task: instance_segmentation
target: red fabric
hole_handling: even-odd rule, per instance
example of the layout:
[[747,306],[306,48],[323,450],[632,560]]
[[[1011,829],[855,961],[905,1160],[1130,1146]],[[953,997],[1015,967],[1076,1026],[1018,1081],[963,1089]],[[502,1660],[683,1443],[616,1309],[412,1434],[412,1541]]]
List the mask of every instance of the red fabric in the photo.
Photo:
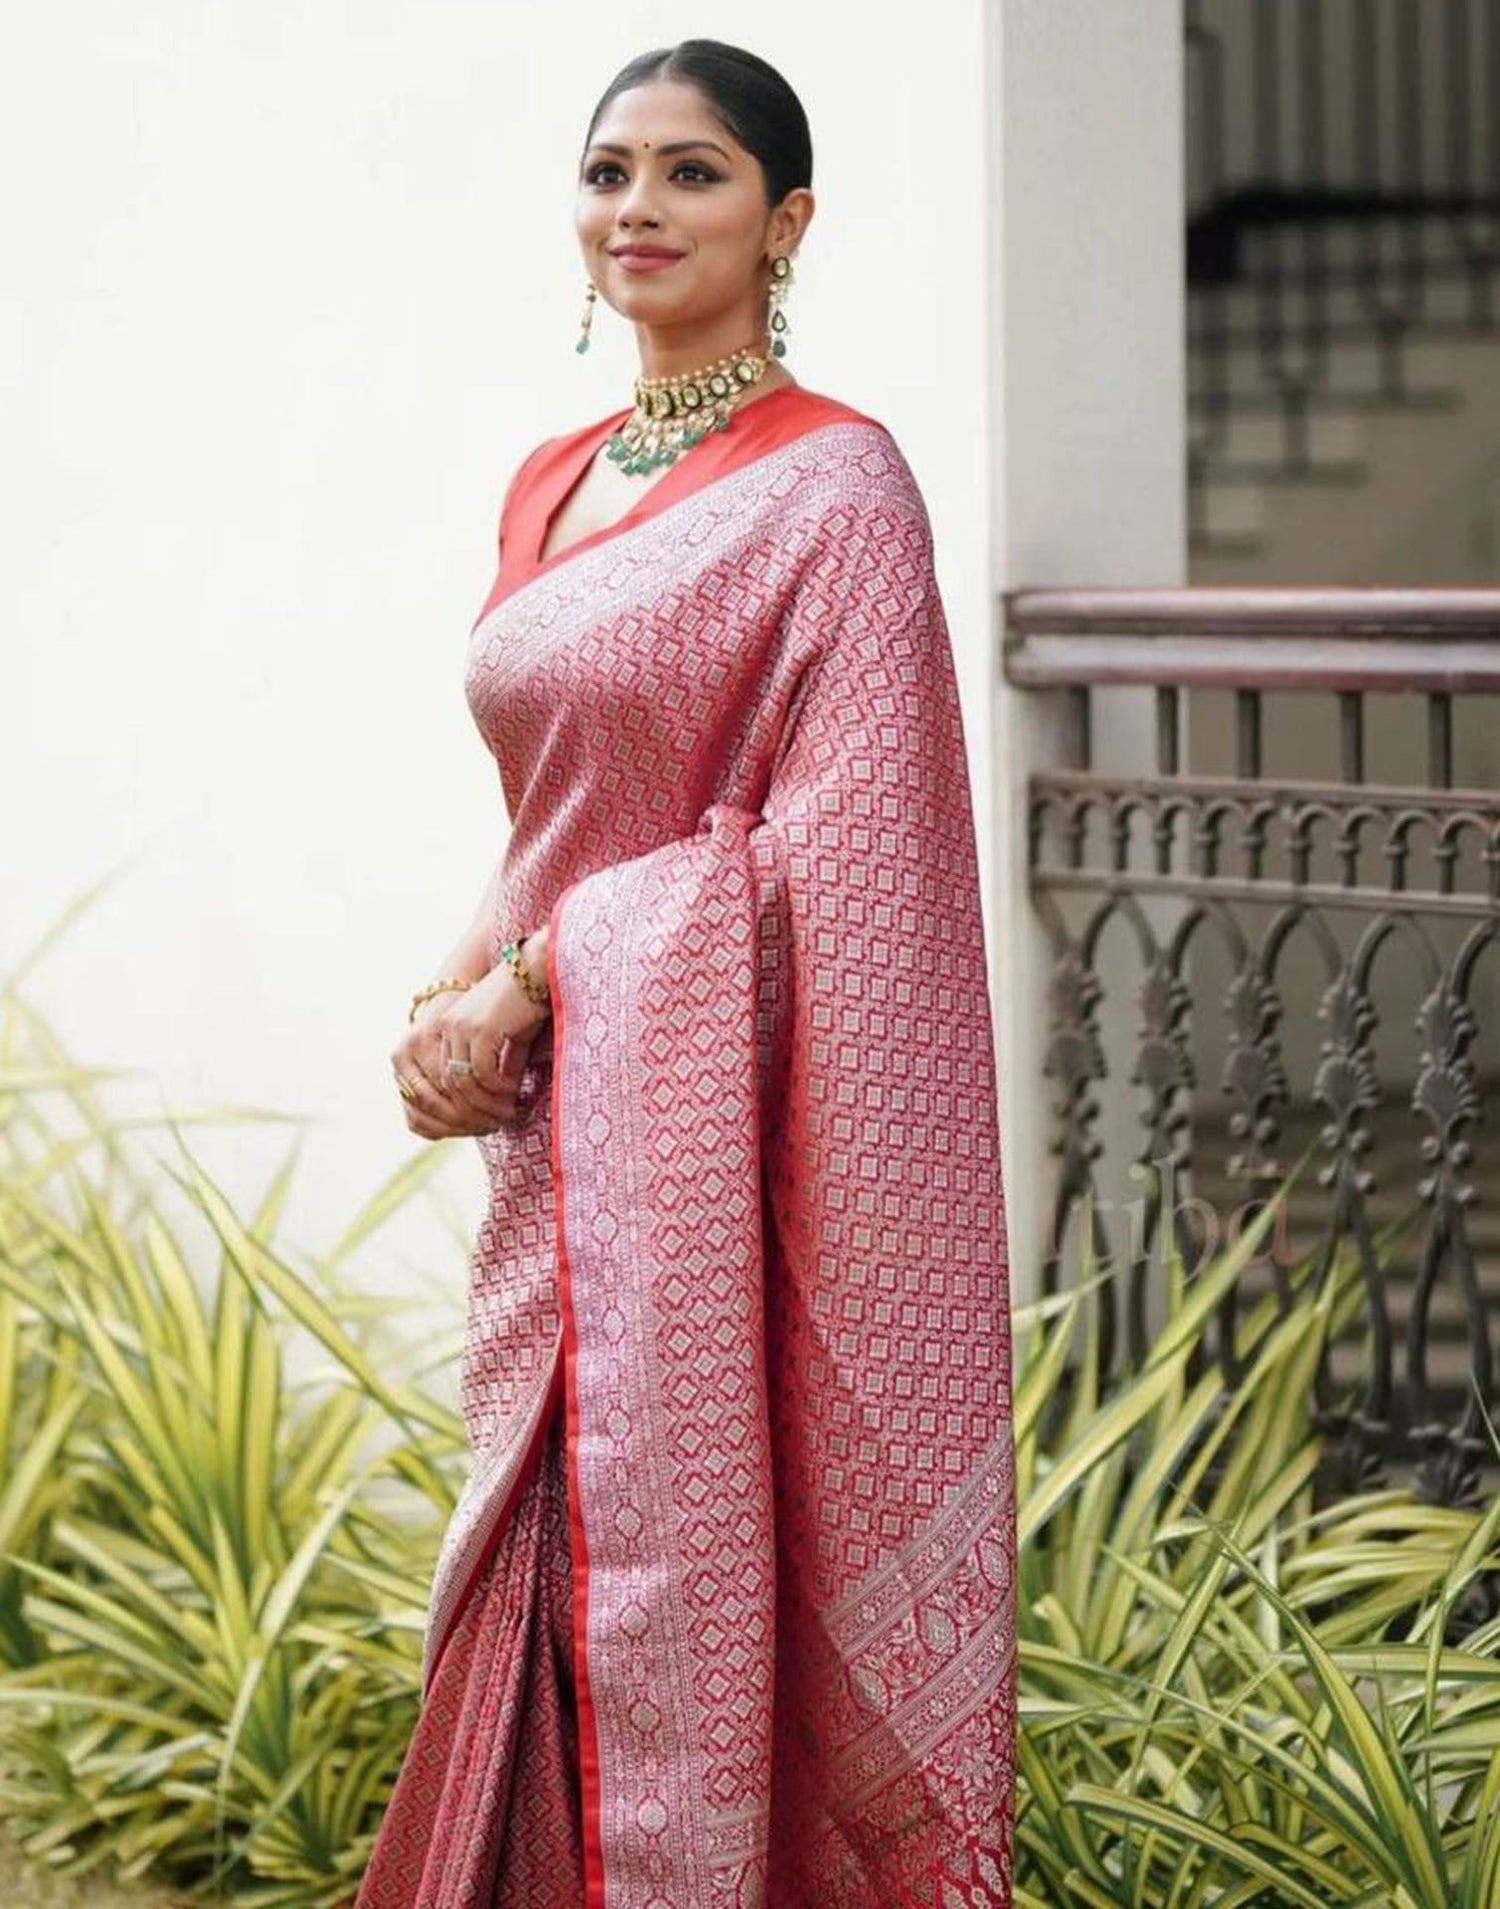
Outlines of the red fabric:
[[[426,1716],[489,1650],[498,1685],[540,1618],[515,1619],[514,1574],[549,1569],[527,1482],[561,1375],[572,1625],[576,1765],[552,1778],[558,1810],[573,1808],[587,1909],[878,1909],[1009,1904],[1014,1715],[1014,1521],[1006,1248],[991,1018],[964,734],[926,512],[909,468],[883,425],[793,386],[754,402],[648,490],[622,523],[540,561],[544,529],[619,414],[534,452],[512,482],[503,514],[501,574],[470,636],[465,689],[497,764],[514,829],[495,886],[495,942],[549,918],[553,1018],[528,1059],[524,1124],[483,1139],[493,1199],[476,1248],[463,1387],[476,1464],[439,1561],[428,1633],[425,1755],[444,1737]],[[511,1872],[514,1796],[473,1773],[474,1753],[455,1739],[444,1777],[399,1785],[371,1872],[401,1873],[390,1849],[441,1842],[452,1820],[498,1856],[427,1897],[367,1878],[360,1909],[530,1901]],[[513,1771],[543,1768],[557,1691],[490,1740]]]
[[621,519],[597,532],[575,540],[543,560],[541,555],[552,520],[609,435],[631,414],[629,405],[599,421],[541,443],[515,472],[501,505],[499,532],[500,565],[478,620],[485,619],[503,596],[563,561],[575,559],[765,453],[787,443],[821,421],[860,417],[850,407],[796,385],[781,386],[738,411],[727,430],[712,431],[661,475],[642,485],[640,496]]
[[576,1909],[584,1900],[572,1630],[573,1613],[560,1401],[539,1444],[541,1463],[533,1467],[506,1523],[505,1541],[493,1548],[457,1618],[421,1712],[357,1898],[358,1909],[446,1909],[482,1904],[487,1909]]

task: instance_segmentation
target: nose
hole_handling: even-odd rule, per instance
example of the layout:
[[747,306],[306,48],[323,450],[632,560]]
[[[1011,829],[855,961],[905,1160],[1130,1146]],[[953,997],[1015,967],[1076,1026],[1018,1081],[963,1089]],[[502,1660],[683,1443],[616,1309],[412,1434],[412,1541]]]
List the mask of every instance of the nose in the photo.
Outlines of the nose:
[[641,168],[630,184],[617,214],[622,226],[657,223],[653,200],[655,185],[647,169]]

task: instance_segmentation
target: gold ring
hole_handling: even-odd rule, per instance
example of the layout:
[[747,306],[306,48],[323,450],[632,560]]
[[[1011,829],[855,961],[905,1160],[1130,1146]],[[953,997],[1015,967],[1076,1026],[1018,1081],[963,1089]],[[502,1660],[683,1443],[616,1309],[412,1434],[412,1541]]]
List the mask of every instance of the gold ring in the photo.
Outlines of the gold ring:
[[406,1101],[411,1102],[417,1098],[417,1091],[412,1082],[398,1074],[396,1078],[399,1092]]

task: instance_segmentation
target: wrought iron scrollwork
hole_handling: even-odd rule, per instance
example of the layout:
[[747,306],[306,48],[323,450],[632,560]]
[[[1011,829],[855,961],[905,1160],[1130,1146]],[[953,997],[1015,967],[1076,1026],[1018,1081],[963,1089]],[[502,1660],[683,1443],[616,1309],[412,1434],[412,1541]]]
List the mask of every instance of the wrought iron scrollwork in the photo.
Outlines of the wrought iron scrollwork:
[[[1313,1279],[1349,1278],[1354,1320],[1316,1373],[1314,1409],[1327,1435],[1326,1489],[1348,1492],[1380,1481],[1394,1462],[1416,1463],[1421,1490],[1443,1504],[1472,1499],[1487,1451],[1480,1405],[1496,1410],[1496,1370],[1490,1338],[1500,1301],[1494,1275],[1476,1260],[1469,1229],[1474,1134],[1485,1107],[1474,1055],[1473,974],[1500,937],[1500,797],[1477,792],[1267,782],[1257,777],[1113,777],[1075,768],[1032,777],[1031,884],[1053,946],[1046,1070],[1055,1084],[1053,1148],[1060,1162],[1045,1283],[1057,1286],[1060,1245],[1071,1218],[1088,1206],[1096,1260],[1107,1265],[1124,1246],[1098,1198],[1099,1112],[1107,1065],[1101,1018],[1109,1009],[1132,1014],[1141,1142],[1131,1165],[1146,1187],[1140,1236],[1130,1242],[1122,1333],[1115,1280],[1106,1286],[1097,1345],[1107,1370],[1139,1363],[1148,1353],[1148,1291],[1166,1227],[1187,1262],[1196,1250],[1174,1183],[1191,1188],[1205,1122],[1195,1107],[1193,954],[1211,932],[1227,958],[1219,1130],[1227,1135],[1225,1170],[1249,1215],[1286,1173],[1286,1122],[1297,1113],[1286,1056],[1316,1053],[1307,1094],[1323,1120],[1317,1141],[1321,1220],[1310,1262]],[[1392,1116],[1392,1091],[1377,1062],[1381,1007],[1415,972],[1418,1057],[1406,1090],[1406,1121],[1423,1163],[1418,1181],[1387,1182],[1387,1194],[1408,1190],[1421,1239],[1396,1269],[1399,1244],[1377,1213],[1377,1117]],[[1467,1329],[1466,1391],[1433,1380],[1432,1313],[1440,1293]],[[1315,954],[1322,976],[1318,1024],[1287,1025],[1286,950],[1301,941]],[[1108,994],[1097,951],[1109,921],[1129,924],[1138,960],[1132,1009],[1112,956]],[[1220,1322],[1218,1353],[1226,1381],[1233,1380],[1236,1302],[1231,1295]],[[1461,839],[1477,830],[1477,876],[1462,885]],[[1266,1259],[1280,1304],[1291,1298],[1284,1254]]]

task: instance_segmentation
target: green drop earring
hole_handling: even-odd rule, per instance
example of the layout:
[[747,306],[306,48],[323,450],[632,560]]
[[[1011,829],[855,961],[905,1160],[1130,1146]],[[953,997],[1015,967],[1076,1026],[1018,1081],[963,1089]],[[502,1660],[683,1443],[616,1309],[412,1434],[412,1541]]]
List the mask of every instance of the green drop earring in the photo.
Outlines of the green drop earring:
[[786,337],[789,327],[783,307],[786,291],[794,280],[790,256],[782,255],[772,259],[772,276],[768,301],[771,354],[780,359],[787,354]]
[[591,279],[587,286],[581,332],[575,348],[578,353],[585,353],[589,348],[589,336],[595,302],[597,298],[597,289]]

